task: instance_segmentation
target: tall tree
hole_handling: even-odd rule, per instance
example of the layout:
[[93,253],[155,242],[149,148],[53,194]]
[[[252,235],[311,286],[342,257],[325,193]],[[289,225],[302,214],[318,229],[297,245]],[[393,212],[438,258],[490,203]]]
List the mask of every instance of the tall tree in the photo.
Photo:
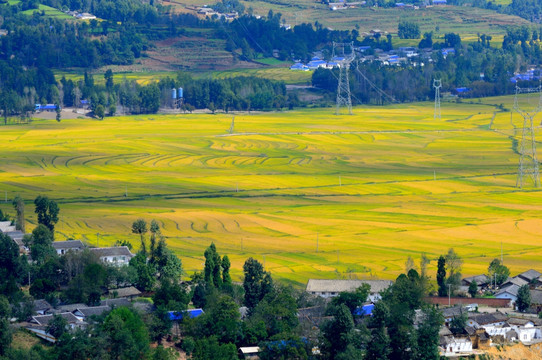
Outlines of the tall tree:
[[446,259],[442,256],[440,256],[438,260],[437,271],[438,296],[447,296],[446,275]]
[[57,203],[46,196],[39,195],[34,201],[35,207],[35,212],[37,216],[38,223],[45,225],[54,235],[54,226],[58,221],[58,217],[59,209]]
[[141,243],[140,252],[142,252],[145,257],[147,256],[146,246],[145,241],[144,234],[146,234],[148,230],[147,229],[147,224],[145,220],[143,219],[138,219],[132,223],[132,233],[137,234],[139,234]]
[[349,345],[360,345],[356,343],[359,338],[355,333],[354,322],[350,310],[342,303],[337,309],[334,318],[323,325],[322,333],[323,337],[323,344],[322,349],[329,358],[333,359],[346,350]]
[[531,296],[529,286],[527,283],[519,288],[516,303],[519,312],[524,312],[530,307],[531,303]]
[[488,268],[488,275],[490,278],[491,283],[492,282],[496,282],[498,286],[499,285],[500,285],[507,280],[510,275],[510,270],[504,265],[503,265],[499,259],[493,259]]
[[224,255],[222,259],[222,277],[223,285],[226,286],[231,286],[232,284],[232,280],[230,274],[230,270],[231,264],[227,255]]
[[422,321],[417,330],[418,334],[417,338],[418,340],[418,360],[435,360],[440,359],[439,344],[439,332],[444,320],[442,315],[435,307],[425,307],[422,311]]
[[264,297],[268,293],[272,290],[272,280],[270,274],[264,271],[262,264],[251,257],[246,260],[243,267],[244,273],[243,287],[245,291],[245,296],[244,303],[249,309],[253,309]]
[[10,346],[12,339],[12,335],[11,330],[9,324],[9,320],[11,311],[9,302],[7,298],[1,295],[0,296],[0,356],[5,355]]
[[468,289],[468,293],[472,296],[470,297],[475,298],[477,294],[478,290],[478,287],[476,281],[472,281],[469,286]]
[[204,255],[206,260],[205,263],[204,273],[206,285],[218,288],[222,287],[222,261],[213,242],[211,244],[205,251]]
[[13,207],[16,211],[16,228],[24,233],[25,233],[25,223],[24,208],[25,206],[24,201],[20,195],[16,195],[12,202]]
[[46,262],[47,260],[56,256],[56,252],[52,245],[53,241],[53,234],[47,226],[40,224],[33,230],[30,236],[26,235],[24,240],[28,245],[33,260],[40,265]]
[[463,261],[459,255],[455,252],[453,248],[450,248],[446,256],[446,268],[448,276],[446,281],[447,285],[450,285],[450,290],[452,294],[459,288],[461,281],[461,270]]

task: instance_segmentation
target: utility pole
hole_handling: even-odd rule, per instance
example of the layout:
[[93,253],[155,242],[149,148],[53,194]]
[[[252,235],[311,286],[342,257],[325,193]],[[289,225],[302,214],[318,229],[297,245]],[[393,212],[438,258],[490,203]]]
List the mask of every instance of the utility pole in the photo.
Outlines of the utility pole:
[[451,306],[451,284],[448,284],[448,289],[449,289],[448,293],[449,297],[449,306]]
[[[522,189],[525,182],[525,178],[529,176],[532,180],[535,188],[540,187],[539,172],[539,166],[537,158],[535,136],[533,122],[533,118],[539,113],[542,108],[542,86],[535,88],[520,88],[516,86],[516,89],[514,101],[514,110],[520,114],[523,118],[522,137],[518,148],[520,156],[516,186]],[[539,94],[538,104],[533,108],[525,110],[520,107],[518,99],[518,94],[528,94],[528,96],[538,92]]]
[[441,109],[440,96],[441,80],[434,79],[433,82],[433,86],[435,89],[435,105],[434,116],[434,120],[441,120]]
[[[336,115],[340,115],[340,106],[346,106],[348,110],[349,115],[352,115],[352,110],[351,93],[349,81],[349,73],[350,65],[355,59],[355,53],[353,43],[337,43],[333,42],[333,54],[332,61],[334,61],[338,64],[339,70],[339,77],[336,102]],[[335,48],[342,48],[342,57],[336,57]],[[350,53],[346,55],[345,50],[346,47],[350,47]]]

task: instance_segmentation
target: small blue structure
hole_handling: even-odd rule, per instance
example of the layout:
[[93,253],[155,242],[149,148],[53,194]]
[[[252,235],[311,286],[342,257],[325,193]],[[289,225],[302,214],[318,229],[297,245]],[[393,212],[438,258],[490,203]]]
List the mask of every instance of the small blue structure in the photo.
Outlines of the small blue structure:
[[457,93],[466,93],[470,91],[472,89],[465,87],[459,87],[461,88],[457,88],[455,89]]
[[181,321],[183,318],[184,314],[188,314],[188,318],[195,318],[200,316],[205,313],[204,312],[201,308],[197,309],[191,309],[184,311],[181,312],[171,311],[168,312],[169,316],[170,321]]
[[307,66],[299,62],[297,63],[296,63],[290,67],[290,70],[296,70],[307,71],[310,69]]
[[398,7],[402,8],[406,6],[405,5],[404,3],[396,3],[395,6]]
[[447,3],[447,1],[445,0],[433,0],[433,5],[446,5]]
[[35,104],[35,111],[39,111],[37,112],[44,111],[56,111],[57,109],[57,105],[53,104],[48,104],[44,105],[40,104]]
[[453,48],[445,48],[441,50],[443,56],[445,57],[450,54],[455,54],[455,49]]
[[309,69],[316,69],[320,67],[324,67],[327,65],[326,61],[322,60],[311,60],[307,65]]
[[354,316],[371,316],[375,306],[374,304],[367,304],[357,308],[356,309],[353,313]]
[[183,89],[184,88],[180,87],[179,86],[177,94],[179,99],[182,99],[183,97]]
[[177,92],[176,88],[172,88],[171,94],[171,98],[173,99],[177,99]]

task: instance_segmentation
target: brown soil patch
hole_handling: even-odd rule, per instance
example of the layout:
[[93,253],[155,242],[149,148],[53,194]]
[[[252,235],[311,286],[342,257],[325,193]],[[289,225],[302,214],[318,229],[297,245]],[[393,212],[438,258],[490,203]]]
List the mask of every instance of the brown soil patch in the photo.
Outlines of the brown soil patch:
[[538,344],[530,346],[526,346],[520,343],[512,346],[506,346],[500,350],[496,347],[492,347],[485,352],[491,356],[491,359],[514,360],[537,360],[542,359],[542,344]]

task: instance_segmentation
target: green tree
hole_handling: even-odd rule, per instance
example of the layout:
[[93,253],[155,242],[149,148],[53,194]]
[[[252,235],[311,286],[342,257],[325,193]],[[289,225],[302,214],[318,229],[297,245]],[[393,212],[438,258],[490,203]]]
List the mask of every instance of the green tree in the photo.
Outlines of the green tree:
[[261,263],[251,257],[246,260],[243,267],[244,275],[243,286],[245,293],[244,303],[249,309],[253,309],[264,297],[268,293],[272,290],[272,280],[270,274],[264,271]]
[[354,323],[351,312],[345,304],[340,304],[335,313],[334,319],[327,322],[322,326],[322,350],[328,357],[332,359],[347,349],[348,345],[360,345],[355,343],[359,338],[355,333]]
[[274,289],[263,298],[253,310],[249,320],[249,326],[256,327],[260,323],[265,324],[267,337],[272,337],[279,334],[285,335],[294,333],[299,323],[297,316],[297,307],[296,300],[293,296],[293,292],[291,288],[280,286],[274,286]]
[[461,270],[463,261],[459,255],[455,252],[453,248],[450,248],[446,256],[446,269],[448,276],[446,281],[447,285],[450,285],[450,290],[452,294],[459,288],[461,281]]
[[153,264],[147,264],[147,260],[145,256],[142,252],[138,252],[130,261],[129,265],[134,268],[137,274],[136,287],[141,290],[146,291],[151,291],[156,280],[155,275],[155,270]]
[[451,321],[449,326],[450,330],[453,334],[463,334],[465,331],[465,326],[466,328],[468,318],[466,313],[462,312],[457,316],[454,316]]
[[220,256],[217,252],[216,247],[213,242],[205,251],[204,254],[206,260],[204,270],[205,281],[208,285],[219,289],[222,285],[222,279],[221,272],[222,262]]
[[370,290],[370,285],[366,284],[361,285],[363,286],[358,287],[355,291],[351,292],[342,292],[337,296],[332,299],[331,304],[331,311],[330,316],[334,312],[335,308],[342,304],[346,305],[349,309],[352,314],[357,308],[362,306],[367,300]]
[[230,270],[231,264],[227,255],[224,255],[222,259],[222,277],[223,285],[226,286],[230,286],[232,285],[232,281],[229,270]]
[[447,296],[448,288],[447,290],[446,281],[446,259],[442,256],[440,256],[438,260],[437,271],[437,273],[438,295],[442,297],[443,296]]
[[488,275],[491,281],[496,281],[497,284],[500,285],[506,281],[510,275],[510,270],[504,265],[503,265],[499,259],[493,259],[488,268]]
[[8,299],[4,296],[0,294],[0,356],[5,355],[10,346],[12,339],[12,335],[11,330],[9,324],[9,320],[11,312],[10,305]]
[[46,330],[46,332],[58,339],[65,333],[68,331],[69,326],[67,320],[62,317],[63,316],[57,315],[53,315],[53,319],[48,323]]
[[104,76],[106,88],[109,92],[113,90],[114,83],[113,78],[113,73],[111,69],[109,69],[105,72]]
[[20,195],[16,195],[12,202],[13,207],[16,211],[16,228],[24,233],[25,233],[25,225],[24,206],[24,201]]
[[56,121],[59,122],[61,121],[61,108],[59,104],[55,104],[56,117]]
[[147,254],[145,241],[144,234],[146,234],[148,230],[147,229],[147,224],[145,220],[143,219],[138,219],[132,223],[132,233],[137,234],[139,234],[141,243],[140,252],[142,252],[145,256],[145,258]]
[[420,31],[419,26],[417,23],[405,21],[401,21],[398,25],[398,34],[399,38],[404,39],[418,39],[420,36]]
[[168,278],[162,278],[160,281],[160,285],[153,296],[153,303],[157,306],[162,306],[166,308],[170,311],[178,311],[178,312],[186,310],[189,300],[188,296],[185,289],[178,283]]
[[530,307],[531,303],[531,298],[530,289],[528,284],[521,286],[518,290],[516,305],[517,308],[519,312],[524,312]]
[[48,259],[56,257],[56,252],[52,245],[53,241],[53,233],[49,228],[42,224],[40,224],[34,229],[29,237],[26,235],[24,240],[29,246],[31,255],[33,260],[39,265],[45,263]]
[[217,360],[237,360],[238,358],[236,345],[230,343],[224,344],[220,344],[215,336],[210,336],[212,337],[203,338],[196,340],[195,347],[194,351],[192,355],[192,359],[197,360],[206,360],[210,359]]
[[98,104],[94,110],[94,112],[95,116],[101,120],[103,120],[103,119],[105,115],[105,109],[103,105],[102,104]]
[[422,310],[422,319],[421,324],[418,325],[417,335],[418,347],[418,360],[435,360],[440,359],[439,344],[439,332],[444,320],[442,315],[435,307],[424,307]]
[[476,281],[472,281],[469,286],[468,291],[472,298],[475,298],[477,294],[478,290],[478,287]]
[[107,340],[108,351],[112,359],[140,359],[145,357],[149,351],[149,338],[147,329],[144,323],[138,313],[126,307],[119,307],[111,311],[105,319],[102,326],[102,330]]
[[35,207],[35,212],[37,216],[38,223],[45,225],[54,235],[54,227],[58,220],[59,209],[57,203],[46,196],[39,195],[34,201]]

